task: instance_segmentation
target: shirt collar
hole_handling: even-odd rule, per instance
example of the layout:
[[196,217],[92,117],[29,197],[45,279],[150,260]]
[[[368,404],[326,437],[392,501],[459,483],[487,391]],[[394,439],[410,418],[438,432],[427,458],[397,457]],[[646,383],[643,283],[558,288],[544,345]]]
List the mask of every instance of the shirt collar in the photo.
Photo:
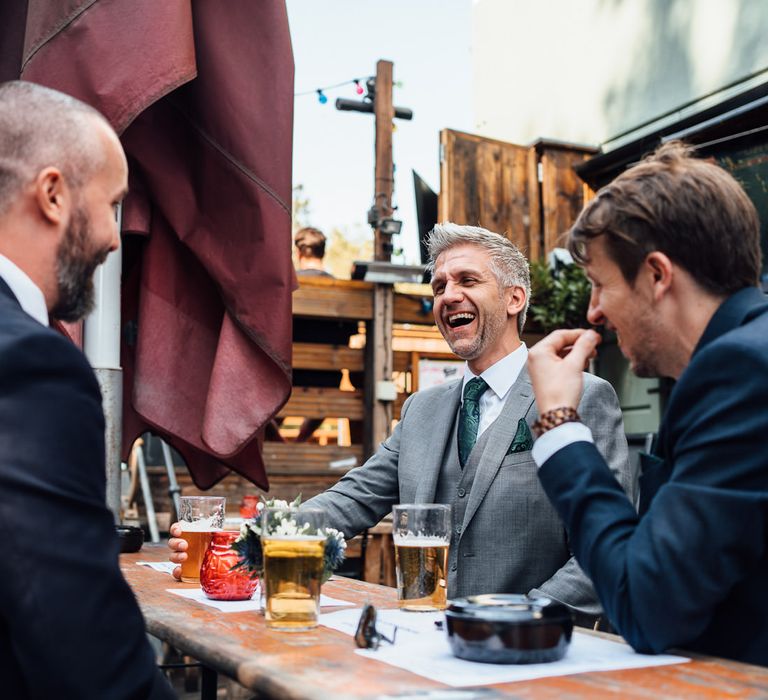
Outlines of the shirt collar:
[[9,287],[25,312],[44,326],[49,326],[48,313],[45,298],[42,292],[26,273],[10,260],[4,256],[0,254],[0,275]]
[[[522,342],[517,349],[503,358],[487,369],[480,375],[499,399],[503,399],[517,379],[527,360],[527,346]],[[463,389],[467,382],[475,376],[465,363],[465,369],[462,388],[463,397]]]

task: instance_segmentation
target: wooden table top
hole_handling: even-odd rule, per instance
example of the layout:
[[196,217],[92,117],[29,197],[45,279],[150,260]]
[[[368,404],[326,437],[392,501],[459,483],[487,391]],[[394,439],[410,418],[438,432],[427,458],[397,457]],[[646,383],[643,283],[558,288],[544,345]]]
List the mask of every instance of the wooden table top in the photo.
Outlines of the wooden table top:
[[[357,655],[352,637],[322,626],[309,632],[287,633],[267,629],[263,615],[257,612],[225,613],[167,592],[166,588],[195,586],[174,581],[166,574],[136,565],[136,561],[165,561],[168,551],[164,545],[145,545],[139,553],[120,556],[122,571],[136,594],[150,633],[266,698],[286,700],[312,700],[374,698],[447,687],[396,667]],[[707,657],[694,657],[690,663],[640,669],[571,675],[491,686],[508,697],[549,699],[572,698],[639,698],[657,700],[686,697],[707,698],[768,698],[768,668],[753,666]],[[349,579],[339,579],[324,584],[323,591],[326,595],[357,603],[370,602],[381,608],[397,607],[394,589]]]

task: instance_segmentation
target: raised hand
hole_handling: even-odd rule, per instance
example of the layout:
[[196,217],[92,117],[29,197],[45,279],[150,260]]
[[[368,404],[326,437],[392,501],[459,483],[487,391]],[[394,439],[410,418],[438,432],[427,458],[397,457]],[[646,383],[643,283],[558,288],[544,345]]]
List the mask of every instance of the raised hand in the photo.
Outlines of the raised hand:
[[182,529],[179,523],[173,523],[169,529],[171,536],[168,541],[168,546],[171,552],[169,557],[170,561],[178,565],[173,571],[173,575],[177,580],[181,580],[181,565],[187,558],[187,551],[188,544],[181,536]]
[[583,329],[570,329],[554,331],[532,347],[528,355],[528,368],[534,390],[537,406],[540,414],[559,407],[577,407],[581,397],[583,380],[582,373],[591,358],[595,356],[597,346],[602,338],[595,331]]

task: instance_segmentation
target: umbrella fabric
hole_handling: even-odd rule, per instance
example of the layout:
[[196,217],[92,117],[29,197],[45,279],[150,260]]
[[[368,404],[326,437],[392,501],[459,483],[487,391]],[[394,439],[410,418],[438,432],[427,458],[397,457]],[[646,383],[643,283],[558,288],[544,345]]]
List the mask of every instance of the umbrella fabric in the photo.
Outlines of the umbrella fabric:
[[283,0],[228,0],[225,12],[221,3],[184,0],[62,0],[56,3],[29,0],[21,78],[58,88],[97,107],[118,130],[129,159],[131,191],[123,209],[123,279],[124,455],[137,435],[149,426],[184,456],[197,487],[208,488],[233,469],[264,489],[269,486],[260,453],[259,435],[290,395],[291,293],[296,284],[291,261],[290,222],[293,65],[285,6]]

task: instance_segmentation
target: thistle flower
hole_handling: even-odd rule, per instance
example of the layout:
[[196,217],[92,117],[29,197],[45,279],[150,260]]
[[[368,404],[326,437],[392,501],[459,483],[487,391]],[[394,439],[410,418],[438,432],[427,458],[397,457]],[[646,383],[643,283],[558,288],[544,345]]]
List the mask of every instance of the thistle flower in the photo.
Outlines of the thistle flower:
[[324,554],[322,583],[326,582],[345,559],[346,553],[346,541],[342,533],[333,528],[325,528],[326,539],[325,544]]
[[263,569],[263,555],[260,537],[260,527],[257,520],[245,523],[241,526],[240,535],[231,546],[239,554],[239,561],[232,569],[246,569],[253,578],[261,576]]

